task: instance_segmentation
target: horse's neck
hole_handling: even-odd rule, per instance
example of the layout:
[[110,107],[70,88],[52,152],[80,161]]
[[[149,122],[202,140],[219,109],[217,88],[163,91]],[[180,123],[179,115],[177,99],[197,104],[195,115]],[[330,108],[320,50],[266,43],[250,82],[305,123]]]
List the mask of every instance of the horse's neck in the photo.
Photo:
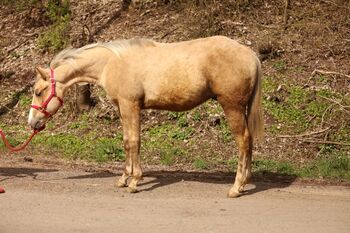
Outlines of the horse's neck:
[[77,59],[71,64],[69,63],[63,64],[55,69],[55,72],[57,77],[57,81],[63,83],[67,89],[74,84],[83,82],[94,83],[98,83],[104,68],[105,64],[104,62],[100,62],[98,57],[84,58],[82,59]]

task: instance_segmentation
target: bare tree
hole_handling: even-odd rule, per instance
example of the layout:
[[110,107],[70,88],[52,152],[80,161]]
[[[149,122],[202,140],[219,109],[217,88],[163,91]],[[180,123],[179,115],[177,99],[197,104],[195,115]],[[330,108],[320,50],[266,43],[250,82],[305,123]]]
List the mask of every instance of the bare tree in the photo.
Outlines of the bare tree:
[[288,22],[289,15],[288,14],[288,10],[290,9],[291,1],[292,0],[285,0],[284,13],[284,23],[283,21],[284,25],[284,30],[286,30]]
[[[90,31],[87,21],[89,20],[87,17],[85,20],[86,22],[83,23],[83,28],[82,32],[83,36],[80,41],[80,45],[79,47],[88,43],[94,42],[95,40],[94,38],[99,34],[107,27],[109,26],[111,22],[120,16],[122,12],[127,10],[129,6],[132,2],[132,0],[123,0],[122,5],[120,9],[116,9],[107,20],[93,31]],[[83,84],[78,84],[76,87],[76,103],[78,111],[80,111],[89,110],[93,103],[91,96],[91,89],[90,91],[91,86],[89,84],[81,83]],[[87,37],[85,34],[85,30],[86,28],[88,32]],[[94,7],[91,5],[87,6],[90,7]]]

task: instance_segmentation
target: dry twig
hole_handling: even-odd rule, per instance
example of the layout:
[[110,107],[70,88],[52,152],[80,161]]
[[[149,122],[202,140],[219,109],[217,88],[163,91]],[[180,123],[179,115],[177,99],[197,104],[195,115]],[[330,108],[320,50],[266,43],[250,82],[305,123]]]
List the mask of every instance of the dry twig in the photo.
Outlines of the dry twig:
[[330,128],[331,127],[327,127],[327,128],[316,131],[306,133],[302,134],[294,135],[278,135],[277,138],[295,138],[309,136],[317,134],[323,133],[329,130]]
[[327,100],[331,102],[340,106],[345,112],[350,113],[350,111],[347,109],[350,109],[350,106],[345,106],[343,105],[339,102],[335,100],[324,96],[318,95],[320,98]]
[[324,0],[321,1],[327,3],[328,3],[340,8],[344,8],[350,10],[350,8],[344,5],[345,4],[341,5],[340,5],[332,1]]
[[321,128],[323,126],[324,122],[324,118],[326,114],[329,110],[330,109],[336,104],[332,104],[328,106],[323,113],[321,119],[321,124],[320,122]]
[[7,50],[6,53],[9,54],[13,51],[21,46],[27,42],[27,40],[25,40],[19,43],[15,46]]
[[320,70],[321,69],[316,69],[311,73],[311,77],[312,77],[316,74],[319,73],[317,74],[332,75],[336,75],[343,76],[350,79],[350,75],[347,75],[342,73],[330,71]]
[[305,142],[311,143],[324,144],[338,145],[342,146],[350,146],[350,143],[343,142],[339,142],[324,140],[320,140],[308,139],[304,139],[300,141]]
[[3,106],[0,106],[0,116],[7,113],[8,112],[13,108],[14,108],[20,99],[21,95],[25,93],[29,90],[31,85],[29,84],[27,84],[27,85],[18,91],[14,94],[9,102]]

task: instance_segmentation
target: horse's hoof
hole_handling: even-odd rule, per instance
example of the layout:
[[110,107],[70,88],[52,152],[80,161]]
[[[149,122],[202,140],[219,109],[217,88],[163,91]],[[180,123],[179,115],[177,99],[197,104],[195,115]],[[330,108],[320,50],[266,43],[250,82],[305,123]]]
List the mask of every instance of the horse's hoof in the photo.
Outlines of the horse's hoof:
[[137,193],[138,191],[136,187],[128,187],[127,190],[129,193]]
[[236,198],[240,196],[241,194],[241,193],[234,191],[232,191],[230,190],[227,196],[230,198]]
[[117,181],[116,184],[117,187],[122,188],[127,187],[127,184],[123,182],[119,181]]

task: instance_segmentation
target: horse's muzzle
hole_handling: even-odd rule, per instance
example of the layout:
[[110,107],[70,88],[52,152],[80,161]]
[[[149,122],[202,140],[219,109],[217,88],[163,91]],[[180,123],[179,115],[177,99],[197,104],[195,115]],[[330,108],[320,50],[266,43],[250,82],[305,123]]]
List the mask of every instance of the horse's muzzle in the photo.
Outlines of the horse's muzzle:
[[35,130],[40,131],[44,129],[45,127],[45,125],[46,121],[44,120],[39,120],[35,122],[36,121],[31,120],[29,123],[30,127]]

